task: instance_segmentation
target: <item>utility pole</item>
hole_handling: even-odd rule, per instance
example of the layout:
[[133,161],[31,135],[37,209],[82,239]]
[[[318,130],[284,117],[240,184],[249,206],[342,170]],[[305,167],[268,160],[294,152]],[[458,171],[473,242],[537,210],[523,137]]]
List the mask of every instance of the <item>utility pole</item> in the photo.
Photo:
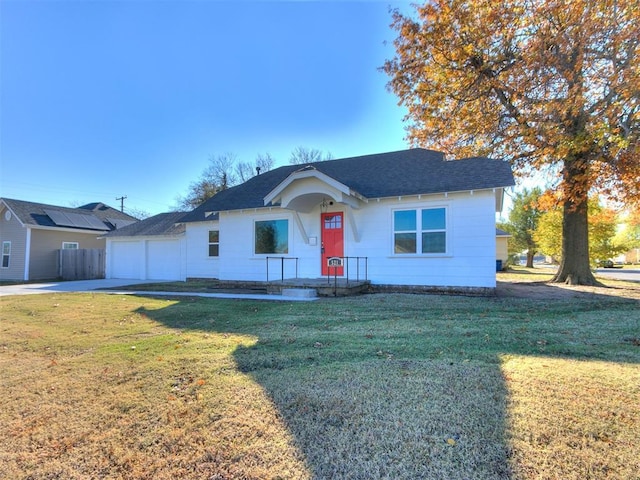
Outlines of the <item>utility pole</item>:
[[121,197],[117,197],[116,200],[120,200],[121,204],[121,212],[125,211],[124,210],[124,201],[127,197],[128,196],[123,196]]

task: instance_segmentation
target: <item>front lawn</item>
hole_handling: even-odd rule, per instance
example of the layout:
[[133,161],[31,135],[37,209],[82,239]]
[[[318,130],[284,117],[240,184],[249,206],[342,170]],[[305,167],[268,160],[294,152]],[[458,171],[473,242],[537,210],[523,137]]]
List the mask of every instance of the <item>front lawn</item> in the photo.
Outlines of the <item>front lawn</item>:
[[167,299],[97,293],[0,297],[0,365],[3,399],[0,414],[0,464],[3,478],[216,479],[371,479],[633,479],[640,470],[640,302],[608,295],[561,299],[477,298],[429,295],[375,295],[297,303],[185,298]]

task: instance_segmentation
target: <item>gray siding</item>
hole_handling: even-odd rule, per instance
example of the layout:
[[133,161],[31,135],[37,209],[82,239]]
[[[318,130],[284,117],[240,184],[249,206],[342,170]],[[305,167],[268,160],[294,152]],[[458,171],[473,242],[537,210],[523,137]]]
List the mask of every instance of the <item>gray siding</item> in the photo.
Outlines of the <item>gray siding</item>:
[[98,233],[94,234],[81,233],[70,231],[58,231],[52,230],[32,229],[29,274],[29,279],[34,280],[53,279],[59,276],[59,251],[62,247],[62,242],[79,242],[79,249],[88,249],[95,248],[104,249],[106,243],[104,239],[98,239]]
[[8,268],[0,268],[0,280],[15,280],[19,281],[24,280],[25,259],[26,245],[27,229],[21,225],[13,214],[8,222],[5,218],[5,208],[0,208],[0,247],[4,241],[11,241],[11,254]]

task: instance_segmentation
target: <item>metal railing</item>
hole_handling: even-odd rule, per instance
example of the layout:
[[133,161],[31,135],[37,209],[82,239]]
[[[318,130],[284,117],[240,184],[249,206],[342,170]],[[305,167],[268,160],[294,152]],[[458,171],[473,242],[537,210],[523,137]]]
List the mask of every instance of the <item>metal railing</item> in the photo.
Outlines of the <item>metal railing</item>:
[[291,257],[275,256],[277,257],[270,256],[266,256],[266,270],[267,282],[270,282],[269,271],[270,260],[280,260],[280,281],[284,283],[285,261],[287,260],[291,260],[295,261],[295,278],[298,279],[298,257]]
[[[365,277],[361,279],[366,282],[368,279],[368,257],[362,257],[356,256],[355,257],[347,256],[342,257],[325,257],[325,262],[330,258],[340,258],[343,262],[343,266],[328,266],[327,283],[330,283],[332,275],[337,282],[337,273],[339,268],[344,268],[344,276],[348,285],[350,280],[354,280],[349,273],[349,266],[355,261],[356,276],[355,281],[360,282],[361,281],[360,275],[363,273]],[[362,266],[363,272],[361,272],[361,264]]]

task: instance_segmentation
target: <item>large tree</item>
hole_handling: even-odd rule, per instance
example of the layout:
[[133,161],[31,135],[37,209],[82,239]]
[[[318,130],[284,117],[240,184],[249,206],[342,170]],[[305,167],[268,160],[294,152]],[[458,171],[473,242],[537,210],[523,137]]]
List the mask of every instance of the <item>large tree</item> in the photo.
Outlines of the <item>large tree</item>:
[[[618,225],[617,213],[612,209],[602,205],[595,199],[590,199],[589,204],[589,216],[588,220],[589,232],[589,259],[591,266],[596,267],[599,263],[611,259],[626,250],[626,245],[615,241],[616,232]],[[561,208],[550,208],[540,216],[537,227],[533,234],[534,239],[542,252],[556,260],[562,261],[563,252],[562,247],[562,213]]]
[[575,284],[597,284],[589,267],[588,224],[588,198],[594,192],[610,194],[629,202],[640,199],[640,163],[638,159],[640,128],[640,11],[637,1],[611,0],[573,0],[569,3],[550,0],[430,0],[409,16],[394,10],[392,27],[399,33],[395,43],[396,56],[385,63],[383,69],[391,78],[388,85],[408,111],[408,138],[414,145],[433,146],[457,157],[487,155],[508,159],[519,174],[546,168],[551,176],[556,176],[563,203],[562,262],[554,281]]

